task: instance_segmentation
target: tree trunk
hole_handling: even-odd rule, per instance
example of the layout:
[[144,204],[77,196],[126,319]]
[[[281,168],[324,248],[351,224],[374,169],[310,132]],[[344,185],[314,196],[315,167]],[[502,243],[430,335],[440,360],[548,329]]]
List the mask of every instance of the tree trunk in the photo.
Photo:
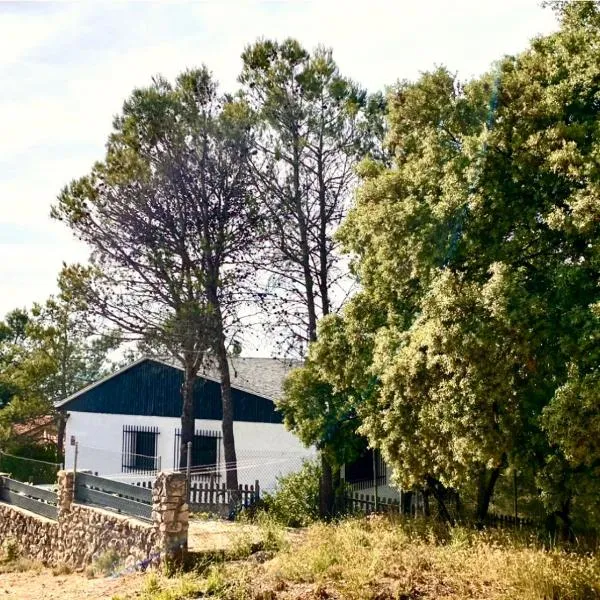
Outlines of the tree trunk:
[[487,477],[488,470],[484,469],[480,472],[478,487],[477,503],[476,510],[476,521],[479,526],[483,525],[487,516],[490,502],[493,494],[496,483],[501,472],[501,467],[496,467],[489,472],[489,477]]
[[562,505],[560,510],[556,511],[556,515],[561,519],[561,537],[562,541],[573,541],[574,537],[572,526],[572,521],[570,516],[571,500],[569,497]]
[[182,387],[182,404],[181,427],[180,448],[179,469],[184,470],[187,466],[187,446],[188,442],[193,442],[195,430],[194,405],[193,398],[194,385],[197,377],[197,371],[195,365],[196,361],[192,359],[184,366],[184,381]]
[[309,341],[316,341],[316,324],[317,320],[316,311],[313,275],[311,269],[311,261],[310,250],[308,240],[308,226],[305,213],[302,206],[302,191],[300,185],[300,159],[299,136],[295,130],[293,136],[293,174],[294,196],[294,207],[298,224],[300,239],[300,244],[301,262],[303,271],[306,294],[306,298],[308,323],[308,335]]
[[429,518],[431,515],[429,499],[430,494],[430,490],[425,488],[422,492],[423,502],[423,513],[425,517]]
[[334,495],[333,474],[333,468],[323,452],[321,452],[321,465],[322,471],[320,483],[320,487],[319,502],[320,500],[319,511],[320,517],[326,519],[333,516],[333,508],[335,499]]
[[326,197],[326,185],[324,179],[324,172],[322,149],[322,138],[321,136],[317,165],[317,171],[319,191],[319,279],[322,310],[322,315],[327,315],[330,311],[328,279],[329,269],[328,261],[329,255],[329,250],[327,246],[327,229],[328,223]]
[[238,486],[237,461],[234,436],[233,421],[233,404],[230,373],[228,360],[223,333],[220,334],[216,351],[221,383],[221,387],[222,409],[223,413],[222,422],[223,442],[226,467],[226,483],[227,489],[235,491],[237,496]]
[[67,417],[64,411],[59,411],[57,414],[56,424],[57,426],[57,453],[60,462],[64,463],[65,434],[66,426],[66,421]]
[[445,502],[445,495],[446,489],[439,481],[432,477],[427,477],[427,488],[431,493],[435,499],[438,506],[439,512],[441,519],[452,526],[454,526],[455,522],[448,509]]

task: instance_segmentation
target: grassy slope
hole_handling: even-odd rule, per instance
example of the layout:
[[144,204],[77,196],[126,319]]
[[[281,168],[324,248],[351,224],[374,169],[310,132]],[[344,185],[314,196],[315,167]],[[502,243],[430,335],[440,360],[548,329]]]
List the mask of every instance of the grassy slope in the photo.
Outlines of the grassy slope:
[[[232,600],[284,600],[338,598],[353,600],[422,599],[453,599],[586,600],[600,597],[600,554],[544,548],[533,536],[502,532],[474,532],[458,528],[451,531],[437,531],[427,524],[418,522],[400,523],[381,518],[348,520],[336,525],[317,524],[310,527],[302,537],[287,543],[281,530],[272,524],[262,524],[263,539],[267,552],[245,559],[245,541],[241,537],[234,546],[235,561],[210,567],[201,575],[190,574],[169,580],[151,574],[142,600],[181,600],[185,598],[208,597]],[[283,543],[283,548],[273,551]]]
[[[201,565],[198,571],[169,578],[157,573],[148,574],[142,591],[127,578],[112,579],[109,588],[114,600],[183,600],[200,597],[227,600],[303,600],[334,598],[353,600],[471,599],[566,600],[600,599],[600,551],[586,553],[579,549],[546,548],[532,534],[497,531],[478,532],[460,528],[449,530],[421,521],[391,521],[382,517],[349,519],[337,524],[316,524],[300,532],[290,533],[264,517],[258,528],[239,527],[232,535],[228,563]],[[12,551],[0,556],[0,572],[6,576],[31,569],[32,573],[42,568],[19,557]],[[72,597],[69,585],[83,589],[87,584],[80,574],[64,577],[63,598]],[[263,551],[251,554],[257,545],[257,532]],[[90,581],[89,598],[110,596],[94,596]]]

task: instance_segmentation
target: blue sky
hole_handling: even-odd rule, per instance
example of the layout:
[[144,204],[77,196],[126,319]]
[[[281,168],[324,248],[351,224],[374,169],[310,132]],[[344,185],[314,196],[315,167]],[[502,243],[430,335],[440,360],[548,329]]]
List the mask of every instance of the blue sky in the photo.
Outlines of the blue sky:
[[95,160],[101,159],[113,117],[133,87],[147,84],[156,72],[172,78],[184,68],[206,63],[226,89],[234,89],[243,46],[259,37],[296,37],[309,48],[321,43],[331,47],[343,72],[374,91],[403,78],[413,79],[422,71],[442,63],[465,78],[484,72],[496,58],[523,50],[531,37],[556,29],[554,15],[535,0],[449,0],[342,2],[326,1],[248,2],[223,0],[219,2],[158,2],[0,3],[0,315],[17,306],[29,306],[54,292],[56,276],[63,262],[84,261],[88,251],[59,223],[49,220],[49,209],[61,188],[73,178],[85,174]]

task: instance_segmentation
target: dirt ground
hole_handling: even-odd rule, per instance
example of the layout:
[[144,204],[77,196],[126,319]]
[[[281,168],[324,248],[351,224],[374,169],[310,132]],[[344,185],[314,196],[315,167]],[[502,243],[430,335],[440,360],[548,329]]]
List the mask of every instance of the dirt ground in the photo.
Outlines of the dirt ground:
[[[145,574],[130,574],[114,577],[98,577],[89,579],[82,573],[75,573],[68,575],[54,575],[50,569],[35,569],[23,572],[0,573],[0,600],[109,600],[114,596],[135,597],[143,589]],[[188,544],[191,551],[215,551],[228,549],[242,537],[250,541],[257,541],[261,538],[259,528],[253,525],[217,520],[190,520]]]
[[[144,574],[132,574],[116,577],[99,577],[90,579],[81,573],[54,576],[49,569],[22,572],[0,573],[0,600],[109,600],[114,596],[121,595],[134,596],[143,588]],[[254,526],[215,520],[191,520],[188,541],[190,550],[195,551],[226,550],[240,536],[259,539],[258,529]]]
[[221,520],[190,520],[188,536],[188,546],[191,551],[197,551],[226,550],[241,536],[247,537],[253,541],[260,539],[259,530],[256,526],[248,524],[242,524],[234,522]]
[[116,595],[134,595],[142,589],[144,578],[143,574],[128,575],[121,577],[88,579],[82,574],[60,575],[54,576],[50,570],[44,569],[40,571],[31,571],[20,573],[8,573],[0,574],[0,599],[5,600],[109,600]]

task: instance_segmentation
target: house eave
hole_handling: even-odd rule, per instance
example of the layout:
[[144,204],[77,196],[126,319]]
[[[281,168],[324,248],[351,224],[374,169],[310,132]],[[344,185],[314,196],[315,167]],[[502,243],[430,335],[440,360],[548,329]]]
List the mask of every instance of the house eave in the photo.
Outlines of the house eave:
[[[148,356],[146,355],[110,374],[88,385],[55,404],[56,410],[64,410],[68,404],[82,395],[109,380],[146,361],[151,361],[173,368],[184,371],[183,367],[160,358]],[[276,404],[278,399],[247,387],[232,384],[231,388],[251,394],[271,401]],[[212,376],[202,373],[197,377],[220,384],[220,380]]]

